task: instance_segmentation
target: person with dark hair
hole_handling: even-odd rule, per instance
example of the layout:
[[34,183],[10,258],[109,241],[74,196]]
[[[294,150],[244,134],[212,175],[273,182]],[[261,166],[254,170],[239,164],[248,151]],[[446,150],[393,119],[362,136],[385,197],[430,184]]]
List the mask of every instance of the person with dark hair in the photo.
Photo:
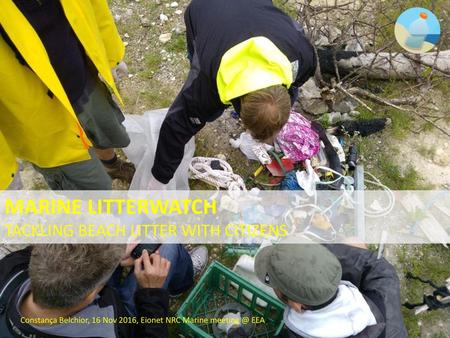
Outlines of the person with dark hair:
[[[404,325],[401,310],[399,281],[394,268],[384,258],[378,259],[375,253],[362,248],[341,244],[288,244],[281,243],[260,249],[255,258],[255,271],[260,281],[273,289],[278,298],[286,304],[284,315],[285,328],[278,337],[295,338],[324,338],[328,337],[339,338],[355,337],[364,338],[407,338],[408,334]],[[240,324],[230,324],[224,327],[229,338],[247,337]]]
[[273,4],[271,0],[193,0],[188,6],[185,13],[186,35],[191,68],[186,82],[170,108],[161,128],[149,188],[153,190],[163,189],[172,178],[183,157],[185,144],[208,123],[218,118],[227,106],[232,104],[240,115],[244,125],[255,139],[270,142],[288,120],[291,107],[298,94],[298,87],[305,83],[315,72],[316,60],[313,48],[297,23]]
[[135,170],[132,164],[118,158],[113,148],[124,148],[131,142],[123,125],[124,117],[117,103],[122,103],[113,75],[119,70],[125,71],[126,66],[123,62],[125,47],[119,35],[106,0],[3,0],[0,12],[0,164],[0,189],[6,189],[14,179],[17,169],[17,158],[31,162],[44,177],[49,186],[56,190],[111,190],[111,177],[131,181]]

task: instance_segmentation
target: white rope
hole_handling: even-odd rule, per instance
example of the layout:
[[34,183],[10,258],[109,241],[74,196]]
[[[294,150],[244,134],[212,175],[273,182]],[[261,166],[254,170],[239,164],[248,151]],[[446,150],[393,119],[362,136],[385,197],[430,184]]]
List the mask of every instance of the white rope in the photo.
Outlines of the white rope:
[[[368,217],[375,218],[383,217],[389,214],[393,209],[395,205],[395,196],[393,192],[386,186],[379,181],[374,175],[366,171],[365,170],[365,174],[371,177],[373,180],[365,178],[364,182],[380,187],[385,193],[388,199],[388,202],[386,206],[382,207],[378,210],[370,209],[363,206],[365,215]],[[339,177],[335,180],[331,182],[321,182],[321,184],[331,184],[343,178],[345,183],[341,189],[344,193],[331,205],[322,212],[323,213],[327,212],[342,199],[347,198],[355,207],[356,203],[351,196],[354,191],[355,191],[353,186],[349,184],[345,184],[347,179],[348,180],[347,176],[343,175],[336,171],[330,168],[322,166],[316,168],[327,171],[330,171]]]
[[[237,190],[247,191],[243,178],[242,177],[234,173],[232,168],[226,161],[216,158],[198,157],[194,157],[189,166],[189,171],[190,179],[197,179],[214,186],[218,189]],[[212,161],[218,161],[223,170],[219,170],[211,168]]]

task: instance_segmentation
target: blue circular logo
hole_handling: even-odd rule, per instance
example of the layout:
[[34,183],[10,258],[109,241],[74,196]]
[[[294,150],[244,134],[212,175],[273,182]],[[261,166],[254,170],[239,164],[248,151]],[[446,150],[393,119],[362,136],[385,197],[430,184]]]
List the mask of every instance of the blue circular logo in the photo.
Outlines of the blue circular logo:
[[395,25],[395,36],[398,43],[407,51],[413,53],[422,53],[427,52],[433,48],[439,41],[441,32],[439,21],[433,12],[425,8],[418,7],[414,7],[403,12],[398,18]]

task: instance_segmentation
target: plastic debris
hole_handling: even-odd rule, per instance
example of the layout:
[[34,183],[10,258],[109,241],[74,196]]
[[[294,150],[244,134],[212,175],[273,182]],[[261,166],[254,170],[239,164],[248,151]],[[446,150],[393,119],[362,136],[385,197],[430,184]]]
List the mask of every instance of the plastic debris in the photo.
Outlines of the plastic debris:
[[[127,157],[136,167],[136,171],[130,186],[130,190],[146,190],[152,177],[151,170],[153,164],[161,126],[167,113],[167,109],[160,109],[147,112],[143,115],[126,115],[124,125],[131,140],[130,145],[123,150]],[[193,137],[186,145],[183,159],[175,173],[173,178],[166,187],[167,190],[189,190],[188,175],[188,168],[193,156],[195,149],[195,143]]]
[[233,148],[239,148],[244,154],[248,159],[253,160],[259,161],[263,164],[267,164],[271,162],[270,157],[266,151],[273,149],[273,146],[259,142],[252,138],[252,136],[247,132],[243,132],[238,139],[230,139],[229,142]]
[[316,189],[316,183],[321,181],[320,180],[318,176],[312,167],[311,164],[310,160],[306,160],[305,163],[306,170],[304,171],[298,171],[296,174],[297,180],[299,185],[305,192],[308,196],[313,196],[314,193]]
[[316,131],[313,130],[311,126],[311,122],[302,116],[302,115],[292,111],[287,122],[280,132],[277,138],[277,142],[286,156],[295,161],[301,161],[309,159],[318,153],[320,148],[320,143],[319,136]]

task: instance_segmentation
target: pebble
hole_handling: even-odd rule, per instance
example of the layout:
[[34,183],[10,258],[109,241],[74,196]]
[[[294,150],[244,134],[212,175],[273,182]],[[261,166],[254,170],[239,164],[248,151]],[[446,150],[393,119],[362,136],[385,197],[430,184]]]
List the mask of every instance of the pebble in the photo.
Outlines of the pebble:
[[224,154],[218,153],[220,154],[215,155],[215,157],[221,160],[226,161],[226,156]]
[[173,31],[177,34],[183,34],[185,31],[186,30],[184,25],[177,25],[174,29],[173,27]]
[[174,13],[177,15],[181,15],[183,12],[183,11],[178,9],[178,11],[177,9]]
[[341,121],[342,117],[341,113],[339,112],[332,112],[328,114],[328,123],[332,125],[336,123]]
[[176,2],[172,2],[171,4],[170,2],[170,7],[174,8],[178,7],[178,3]]
[[141,19],[141,25],[144,27],[149,27],[151,24],[149,19],[144,17],[144,18]]
[[443,150],[442,148],[438,148],[435,152],[434,156],[433,157],[433,162],[438,165],[441,166],[445,167],[450,165],[450,155]]
[[168,16],[162,13],[161,13],[159,17],[160,21],[163,23],[167,21],[168,21]]
[[352,117],[358,117],[360,116],[360,112],[355,110],[353,110],[349,112],[349,115]]
[[166,43],[171,40],[172,34],[173,33],[164,33],[159,36],[159,41],[162,43]]
[[342,114],[342,118],[341,121],[349,121],[354,119],[347,113],[343,113],[345,114]]
[[339,112],[344,113],[348,113],[355,109],[357,106],[357,104],[355,104],[352,102],[348,100],[345,100],[335,104],[334,109]]

